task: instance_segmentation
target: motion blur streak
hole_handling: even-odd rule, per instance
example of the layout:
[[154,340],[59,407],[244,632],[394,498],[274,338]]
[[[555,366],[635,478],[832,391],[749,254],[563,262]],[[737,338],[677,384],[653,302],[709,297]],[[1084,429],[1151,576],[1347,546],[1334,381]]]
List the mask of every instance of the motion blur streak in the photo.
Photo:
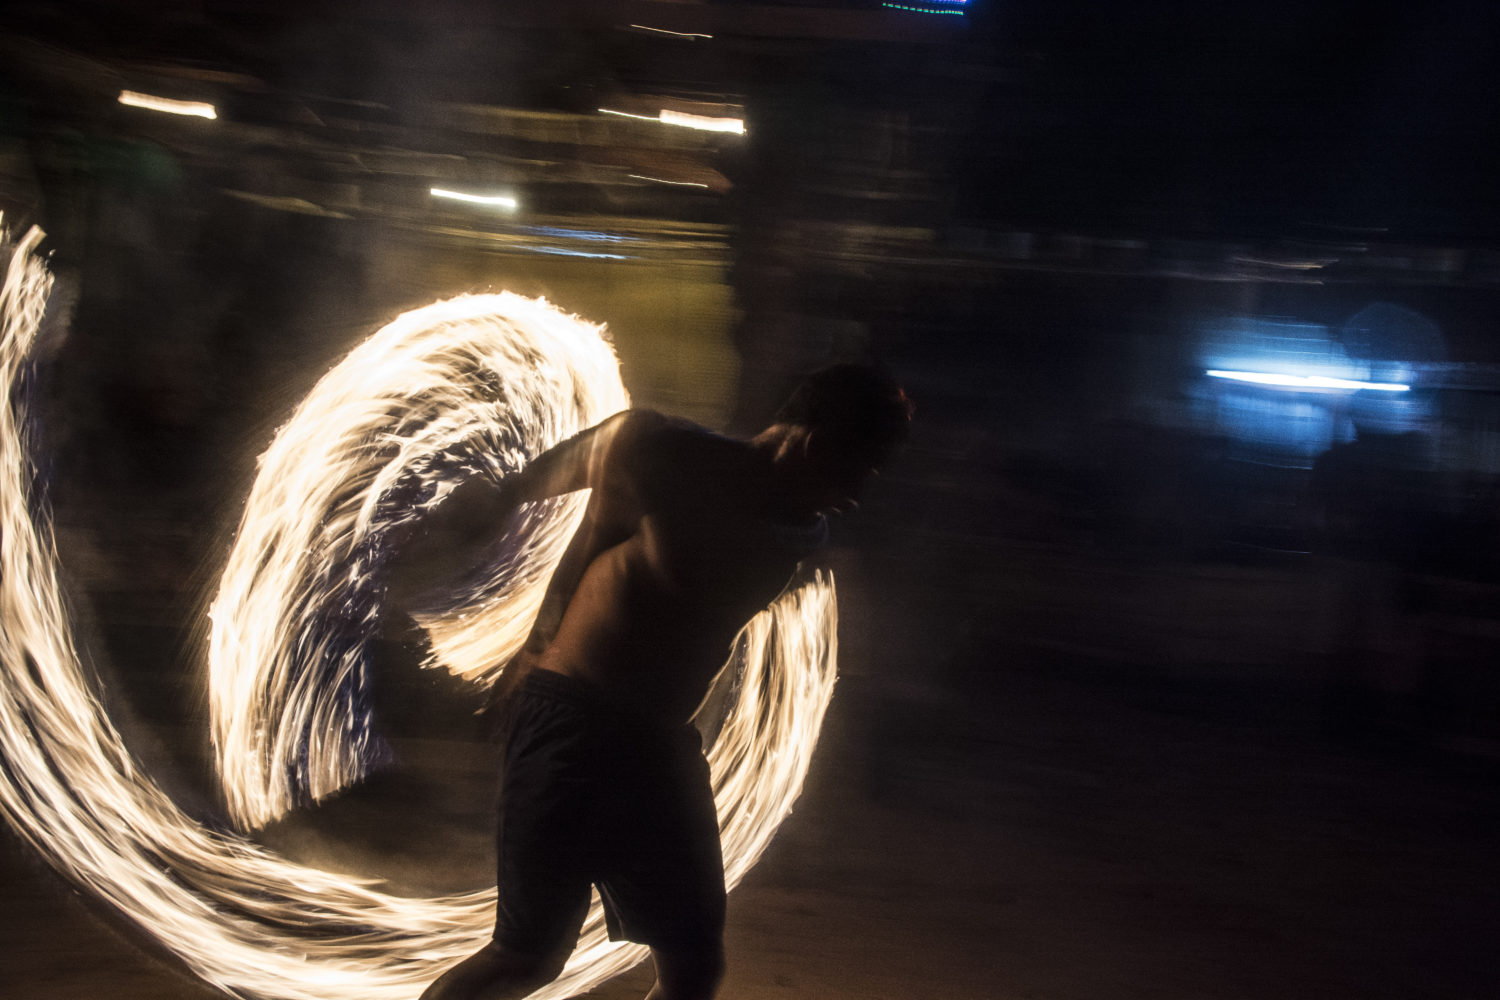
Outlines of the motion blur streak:
[[430,195],[436,197],[510,209],[517,209],[518,201],[514,196],[498,195],[477,195],[435,187],[430,189]]
[[1314,375],[1299,375],[1210,369],[1204,373],[1211,377],[1281,388],[1319,391],[1336,390],[1369,390],[1399,392],[1410,391],[1410,385],[1402,383],[1373,382]]
[[216,109],[211,105],[203,102],[185,101],[159,97],[126,90],[118,96],[118,102],[124,105],[161,112],[186,116],[192,116],[213,119],[217,118]]
[[665,124],[709,131],[744,134],[745,128],[743,120],[737,118],[704,116],[663,109],[659,114],[659,120]]
[[687,39],[710,39],[714,36],[710,34],[691,32],[682,32],[631,23],[629,27],[636,30]]
[[[965,11],[957,9],[938,9],[917,7],[884,1],[883,7],[917,13],[930,14],[963,16]],[[942,2],[942,0],[933,0],[933,2]]]
[[599,113],[648,121],[656,121],[664,124],[706,131],[719,132],[744,135],[746,130],[743,119],[738,118],[705,116],[663,109],[654,116],[637,114],[613,109],[598,108]]
[[708,188],[709,184],[697,182],[677,181],[637,174],[628,174],[630,178],[677,186],[701,188]]
[[[0,812],[54,868],[125,915],[212,985],[242,997],[293,1000],[403,1000],[489,938],[495,900],[493,889],[437,898],[404,898],[380,891],[375,880],[337,875],[288,861],[241,835],[211,829],[183,813],[138,767],[86,682],[65,604],[50,519],[35,487],[25,388],[51,280],[34,253],[42,234],[34,229],[14,247],[0,296],[0,766]],[[262,775],[259,792],[226,789],[226,797],[246,802],[289,780],[273,755],[303,738],[308,775],[339,775],[360,758],[354,656],[378,610],[381,551],[417,513],[465,475],[499,475],[585,420],[624,401],[615,367],[595,328],[515,295],[457,299],[399,317],[324,378],[268,450],[245,516],[245,531],[261,541],[236,544],[231,570],[253,551],[261,562],[244,581],[227,569],[215,610],[214,643],[251,643],[271,664],[263,670],[244,649],[211,668],[215,702],[262,720],[235,753],[260,762],[225,775],[226,786]],[[799,792],[834,681],[836,612],[831,580],[817,575],[753,620],[740,635],[725,677],[727,710],[709,756],[720,814],[728,883],[734,886],[758,857]],[[565,538],[578,498],[539,506],[518,518],[500,568],[458,612],[430,620],[440,661],[466,676],[486,677],[532,613],[525,593],[550,572],[549,539]],[[582,993],[645,957],[645,948],[608,943],[597,900],[562,977],[534,996],[557,999]],[[582,394],[588,402],[539,397],[524,416],[509,415],[523,384]],[[585,364],[552,356],[557,337],[589,340]],[[256,623],[228,620],[241,613],[290,616]],[[492,628],[512,636],[487,647],[479,638]],[[315,426],[328,440],[306,442],[297,435]],[[489,616],[486,625],[456,621],[469,613]],[[511,366],[499,372],[482,367],[494,357]],[[524,425],[536,439],[502,436]],[[305,719],[327,721],[331,729],[308,729]],[[420,398],[390,396],[402,384]],[[256,525],[266,509],[277,523]]]
[[655,116],[641,115],[617,110],[602,108],[597,109],[599,113],[631,118],[639,120],[652,121],[660,121],[659,116]]

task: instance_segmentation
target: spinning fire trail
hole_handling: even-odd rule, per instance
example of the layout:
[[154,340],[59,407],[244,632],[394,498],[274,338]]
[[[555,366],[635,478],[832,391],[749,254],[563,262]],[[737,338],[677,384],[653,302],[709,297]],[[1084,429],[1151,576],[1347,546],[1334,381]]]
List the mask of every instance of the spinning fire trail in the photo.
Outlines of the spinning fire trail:
[[[238,996],[295,1000],[404,1000],[488,938],[495,890],[431,898],[393,896],[377,883],[303,866],[259,846],[249,831],[359,778],[375,753],[372,723],[360,712],[364,649],[380,612],[382,556],[407,523],[467,476],[504,476],[539,451],[627,405],[615,360],[599,329],[546,304],[508,294],[460,297],[403,315],[355,349],[314,388],[266,450],[212,609],[208,664],[213,734],[227,809],[241,833],[210,829],[183,813],[138,767],[91,690],[72,633],[48,513],[37,495],[24,388],[51,280],[34,252],[42,234],[34,230],[12,248],[0,301],[0,812],[55,868],[138,924],[205,980]],[[788,592],[742,631],[724,676],[732,695],[709,754],[729,885],[736,884],[760,855],[799,792],[833,687],[836,613],[831,580],[820,576]],[[523,638],[547,577],[580,511],[581,495],[537,506],[518,517],[492,575],[445,614],[426,617],[435,666],[484,683]],[[566,971],[536,997],[566,997],[584,991],[644,958],[644,948],[607,942],[597,899]]]

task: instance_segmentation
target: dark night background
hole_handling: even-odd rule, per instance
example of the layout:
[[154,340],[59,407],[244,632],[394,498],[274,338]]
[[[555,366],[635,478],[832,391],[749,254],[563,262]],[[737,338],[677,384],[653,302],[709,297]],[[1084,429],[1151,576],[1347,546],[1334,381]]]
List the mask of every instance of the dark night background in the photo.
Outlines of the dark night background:
[[[747,4],[603,0],[545,4],[153,0],[147,3],[17,3],[0,13],[0,208],[11,231],[45,228],[63,331],[37,369],[46,482],[72,595],[110,713],[149,772],[195,816],[218,817],[197,640],[259,453],[296,402],[352,346],[399,312],[462,292],[512,288],[609,324],[633,400],[737,434],[756,430],[800,372],[832,360],[878,356],[905,378],[919,410],[911,444],[835,537],[843,675],[804,796],[763,862],[730,898],[728,998],[1485,998],[1500,988],[1500,796],[1500,604],[1500,115],[1500,6],[1479,4],[969,2],[962,17],[918,14],[860,0]],[[490,758],[470,715],[483,696],[416,667],[418,653],[396,624],[372,666],[377,717],[397,762],[365,785],[265,830],[266,842],[310,863],[375,874],[413,892],[477,887],[489,876]],[[215,995],[5,833],[0,993],[22,997]],[[1203,375],[1210,356],[1254,357],[1275,370],[1329,358],[1372,379],[1411,381],[1402,401],[1227,386]],[[600,114],[599,109],[743,116],[745,136],[699,132]],[[120,106],[122,89],[214,103],[212,123]],[[431,198],[429,188],[515,192],[522,207],[507,215]],[[650,979],[639,969],[593,995],[643,996]],[[635,26],[714,35],[690,41]]]

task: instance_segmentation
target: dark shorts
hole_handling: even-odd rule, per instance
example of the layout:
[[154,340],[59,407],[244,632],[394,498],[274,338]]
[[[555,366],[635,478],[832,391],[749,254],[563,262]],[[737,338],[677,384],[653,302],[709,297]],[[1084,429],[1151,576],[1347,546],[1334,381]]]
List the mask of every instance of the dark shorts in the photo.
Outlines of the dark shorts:
[[724,926],[725,894],[719,837],[708,772],[697,731],[689,726],[671,728],[639,723],[611,710],[583,683],[549,671],[535,670],[524,679],[508,724],[498,830],[498,909],[494,940],[504,948],[538,955],[573,945],[586,911],[592,883],[600,888],[610,937],[674,951],[718,946]]

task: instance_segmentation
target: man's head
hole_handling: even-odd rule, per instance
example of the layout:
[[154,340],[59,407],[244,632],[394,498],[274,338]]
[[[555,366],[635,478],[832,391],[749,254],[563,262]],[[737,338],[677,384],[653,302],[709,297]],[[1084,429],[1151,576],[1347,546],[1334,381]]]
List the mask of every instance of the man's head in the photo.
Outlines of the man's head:
[[776,414],[776,425],[787,434],[786,445],[795,445],[795,457],[787,455],[786,469],[796,477],[798,489],[816,509],[840,509],[854,505],[866,479],[886,461],[907,436],[914,407],[897,382],[883,370],[869,365],[842,364],[820,369],[806,378]]

